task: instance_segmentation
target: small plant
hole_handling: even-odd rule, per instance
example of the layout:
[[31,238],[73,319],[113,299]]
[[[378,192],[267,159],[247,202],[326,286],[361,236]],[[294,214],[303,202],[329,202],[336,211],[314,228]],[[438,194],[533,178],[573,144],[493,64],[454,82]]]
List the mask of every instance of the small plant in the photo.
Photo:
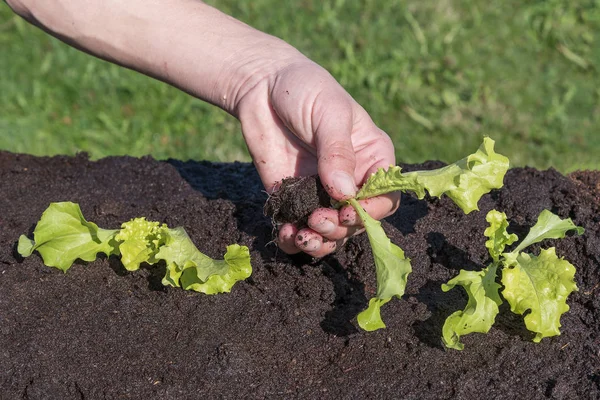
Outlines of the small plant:
[[165,285],[211,294],[229,292],[236,282],[248,278],[252,272],[248,247],[235,244],[228,246],[223,260],[214,260],[199,251],[181,226],[172,230],[166,225],[140,218],[136,218],[122,224],[121,229],[103,229],[85,219],[78,204],[70,202],[50,203],[33,231],[33,241],[23,234],[19,239],[17,251],[24,257],[29,257],[35,250],[40,254],[46,266],[57,268],[65,272],[69,269],[75,260],[92,261],[96,259],[98,253],[120,256],[124,267],[129,271],[136,271],[142,263],[154,264],[161,260],[166,262],[166,274],[161,283]]
[[485,218],[490,225],[483,234],[489,238],[485,243],[492,260],[489,266],[480,271],[471,271],[461,270],[460,274],[442,286],[442,291],[448,291],[458,285],[463,287],[468,295],[468,302],[464,310],[454,312],[445,321],[442,340],[446,347],[461,350],[465,347],[460,341],[461,336],[474,332],[487,333],[493,324],[502,302],[499,293],[500,286],[496,281],[498,270],[501,269],[502,295],[510,305],[512,312],[521,315],[527,313],[524,319],[527,329],[535,333],[534,342],[538,342],[543,338],[560,334],[560,316],[569,310],[566,300],[570,293],[578,289],[574,281],[575,267],[567,261],[557,257],[554,247],[543,249],[538,256],[522,251],[527,247],[542,240],[563,238],[567,232],[573,230],[579,235],[583,234],[584,229],[573,224],[571,219],[561,219],[550,211],[543,210],[529,233],[512,252],[504,252],[505,247],[518,240],[517,235],[507,233],[508,222],[505,214],[492,209]]
[[426,190],[430,196],[439,197],[445,194],[450,198],[466,213],[479,209],[477,204],[482,195],[503,186],[503,178],[509,167],[508,159],[494,151],[494,141],[486,137],[478,150],[464,159],[436,170],[418,171],[402,173],[400,167],[394,166],[386,170],[380,169],[369,178],[354,198],[346,201],[354,207],[363,223],[372,248],[377,278],[377,291],[375,297],[370,299],[368,308],[360,313],[357,318],[359,326],[363,329],[369,331],[385,328],[380,312],[381,307],[395,297],[400,298],[404,293],[408,276],[412,270],[410,260],[405,257],[403,250],[391,242],[378,221],[370,217],[357,201],[396,191],[413,191],[421,200],[425,195]]

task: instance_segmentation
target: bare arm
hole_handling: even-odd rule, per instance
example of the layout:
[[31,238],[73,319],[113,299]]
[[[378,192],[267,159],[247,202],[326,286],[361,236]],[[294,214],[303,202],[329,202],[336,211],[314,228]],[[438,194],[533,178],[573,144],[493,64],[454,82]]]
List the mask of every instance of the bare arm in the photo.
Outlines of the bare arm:
[[6,0],[10,7],[27,20],[69,44],[93,55],[143,73],[173,85],[195,96],[218,106],[236,116],[236,105],[241,97],[260,80],[292,60],[304,57],[295,49],[280,39],[259,31],[197,0],[100,0]]
[[[395,162],[393,146],[388,136],[375,125],[367,113],[336,81],[330,74],[284,41],[259,31],[197,0],[6,0],[13,10],[31,22],[68,43],[91,54],[159,79],[226,110],[240,120],[245,141],[265,188],[270,191],[285,177],[318,174],[331,197],[340,200],[353,196],[359,186],[379,167],[387,167]],[[360,221],[351,206],[341,210],[319,209],[312,214],[307,227],[300,230],[289,224],[279,227],[278,244],[287,253],[303,251],[318,258],[334,250],[337,245],[360,229]],[[374,218],[382,218],[394,211],[399,203],[399,195],[387,195],[371,199],[363,205]]]

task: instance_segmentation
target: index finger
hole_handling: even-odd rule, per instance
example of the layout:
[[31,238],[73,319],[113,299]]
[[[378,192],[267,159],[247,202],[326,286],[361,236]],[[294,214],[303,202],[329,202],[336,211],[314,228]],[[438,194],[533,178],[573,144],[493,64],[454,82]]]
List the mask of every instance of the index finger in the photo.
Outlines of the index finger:
[[[359,203],[372,218],[379,220],[393,214],[398,208],[400,204],[401,194],[400,192],[394,192],[367,199],[359,200]],[[361,226],[362,223],[354,208],[350,205],[344,205],[339,212],[340,225],[351,227],[352,226]]]

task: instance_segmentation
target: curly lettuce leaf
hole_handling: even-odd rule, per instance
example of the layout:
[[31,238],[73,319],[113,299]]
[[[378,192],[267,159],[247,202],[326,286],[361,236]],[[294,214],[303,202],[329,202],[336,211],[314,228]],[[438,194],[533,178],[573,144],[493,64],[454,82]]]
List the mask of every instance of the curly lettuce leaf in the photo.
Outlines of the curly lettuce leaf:
[[231,291],[232,286],[238,281],[248,278],[252,271],[249,252],[246,246],[228,245],[224,260],[214,260],[198,251],[183,228],[170,229],[164,224],[140,218],[136,218],[122,224],[121,230],[110,230],[99,228],[96,224],[86,221],[81,212],[79,205],[71,202],[52,203],[43,214],[34,231],[34,241],[23,235],[19,238],[18,251],[23,257],[30,256],[36,249],[40,254],[45,265],[58,268],[66,272],[75,260],[93,261],[100,251],[108,255],[120,255],[122,263],[127,270],[132,271],[139,269],[141,263],[153,264],[164,259],[167,264],[167,273],[163,280],[163,284],[211,294]]
[[242,246],[234,244],[228,246],[223,260],[228,266],[228,272],[222,275],[210,275],[206,281],[200,280],[197,268],[187,268],[183,270],[180,281],[181,286],[185,289],[210,294],[229,292],[234,284],[239,281],[247,279],[252,273],[249,250],[246,246]]
[[162,283],[166,286],[182,287],[187,290],[192,290],[209,294],[228,292],[236,282],[248,278],[252,271],[249,252],[247,246],[229,245],[223,260],[214,260],[200,252],[193,243],[183,228],[169,229],[165,244],[160,247],[155,259],[164,259],[167,265],[167,271]]
[[460,337],[473,332],[486,333],[490,330],[495,321],[495,318],[499,311],[499,305],[503,304],[498,292],[501,286],[495,282],[497,268],[497,264],[493,264],[488,267],[480,271],[471,271],[461,270],[459,274],[447,283],[442,285],[442,289],[445,293],[458,285],[463,287],[468,295],[468,302],[464,310],[455,312],[447,318],[442,329],[443,333],[442,339],[445,347],[461,350],[465,347],[460,341]]
[[570,218],[562,219],[548,210],[543,210],[538,217],[537,223],[533,226],[528,234],[512,253],[515,254],[521,251],[531,244],[538,243],[545,239],[555,239],[564,238],[567,232],[574,229],[578,235],[584,234],[584,228],[575,225]]
[[510,234],[506,231],[509,224],[505,213],[495,210],[491,210],[486,217],[486,221],[491,225],[484,231],[484,235],[489,238],[485,243],[485,245],[488,249],[490,255],[494,261],[498,261],[506,246],[515,242],[519,238],[514,234]]
[[401,166],[396,166],[390,165],[389,169],[380,168],[368,178],[364,185],[363,185],[355,197],[359,200],[369,198],[396,191],[413,191],[421,200],[425,195],[425,186],[419,180],[419,175],[414,173],[409,175],[409,173],[403,174]]
[[40,254],[46,266],[55,267],[65,272],[69,269],[76,259],[90,262],[96,259],[98,253],[109,255],[119,253],[114,238],[118,231],[99,228],[96,224],[86,221],[78,204],[70,202],[60,202],[58,203],[51,203],[42,215],[33,232],[33,241],[23,234],[19,239],[17,251],[24,257],[29,257],[35,250]]
[[560,334],[560,316],[569,310],[566,300],[570,293],[578,289],[574,281],[575,267],[567,261],[556,256],[555,247],[541,250],[539,257],[522,252],[515,258],[513,264],[504,268],[502,272],[502,283],[504,287],[502,294],[511,306],[511,311],[521,315],[530,310],[524,319],[526,327],[537,334],[532,341],[538,342],[543,338]]
[[380,222],[370,217],[355,198],[348,201],[356,210],[366,230],[372,250],[376,267],[377,283],[377,288],[376,297],[369,302],[369,307],[358,315],[358,322],[360,327],[365,330],[370,331],[386,327],[380,316],[380,307],[395,296],[400,298],[404,293],[408,276],[412,270],[410,260],[406,258],[402,249],[395,245],[390,241],[382,227]]
[[143,217],[139,218],[135,218],[122,224],[121,229],[114,238],[119,242],[119,249],[121,256],[121,262],[128,271],[134,271],[139,269],[141,263],[153,264],[157,261],[155,257],[158,250],[165,242],[168,231],[166,224],[162,224],[154,221],[148,221]]
[[356,198],[360,200],[399,190],[404,191],[414,191],[419,198],[423,198],[426,190],[431,196],[440,197],[445,194],[449,197],[466,213],[479,209],[477,203],[482,196],[492,190],[503,186],[503,178],[509,167],[509,159],[499,154],[494,151],[494,141],[486,136],[482,144],[476,152],[457,162],[436,170],[426,171],[415,171],[402,174],[400,167],[391,166],[388,170],[380,169],[369,178],[357,194]]

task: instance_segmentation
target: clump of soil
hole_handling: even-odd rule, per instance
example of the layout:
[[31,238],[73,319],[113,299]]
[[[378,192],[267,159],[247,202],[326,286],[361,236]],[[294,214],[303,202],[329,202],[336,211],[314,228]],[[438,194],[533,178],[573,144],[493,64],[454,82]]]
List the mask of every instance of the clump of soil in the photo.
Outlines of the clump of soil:
[[[553,170],[511,169],[507,174],[504,187],[482,197],[479,211],[464,215],[449,198],[420,200],[403,194],[400,209],[382,223],[390,239],[404,250],[413,267],[403,299],[390,301],[381,312],[388,328],[372,332],[358,331],[355,318],[374,294],[377,279],[367,235],[355,236],[333,254],[317,261],[303,255],[287,256],[269,244],[273,225],[262,212],[266,197],[255,169],[248,163],[221,164],[113,157],[91,162],[85,156],[43,158],[0,152],[0,399],[194,399],[198,398],[439,399],[600,399],[600,224],[597,188],[600,173],[566,177]],[[443,292],[439,286],[457,275],[460,269],[479,270],[490,261],[485,245],[486,213],[493,208],[506,213],[512,230],[523,238],[544,208],[585,228],[585,235],[545,241],[542,246],[556,246],[556,253],[576,266],[577,292],[568,297],[569,310],[561,319],[561,335],[533,343],[522,319],[503,307],[490,333],[464,336],[465,351],[445,350],[440,339],[443,322],[452,312],[464,308],[468,298],[462,289]],[[23,260],[15,251],[19,235],[30,232],[49,203],[57,201],[78,202],[86,218],[104,228],[118,228],[123,221],[139,216],[184,228],[200,250],[213,258],[222,258],[227,244],[236,243],[250,247],[253,273],[250,279],[237,283],[229,294],[209,296],[160,285],[164,263],[130,273],[113,257],[77,263],[66,273],[45,266],[37,253]]]
[[311,176],[296,178],[287,178],[282,181],[278,189],[269,196],[264,208],[265,214],[271,218],[275,226],[285,223],[292,223],[300,228],[306,226],[309,215],[316,209],[322,207],[326,208],[331,206],[331,199],[321,183],[319,176]]

